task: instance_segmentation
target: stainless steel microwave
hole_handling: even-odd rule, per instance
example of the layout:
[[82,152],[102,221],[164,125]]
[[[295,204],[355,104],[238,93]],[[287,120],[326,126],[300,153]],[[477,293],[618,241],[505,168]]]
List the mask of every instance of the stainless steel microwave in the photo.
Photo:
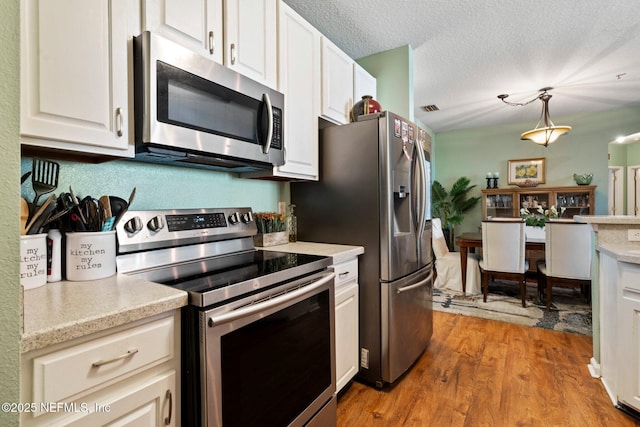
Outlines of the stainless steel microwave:
[[261,169],[268,169],[284,164],[283,117],[284,95],[278,92],[177,44],[149,32],[144,32],[134,40],[134,64],[135,84],[134,92],[136,160],[238,172],[246,172]]

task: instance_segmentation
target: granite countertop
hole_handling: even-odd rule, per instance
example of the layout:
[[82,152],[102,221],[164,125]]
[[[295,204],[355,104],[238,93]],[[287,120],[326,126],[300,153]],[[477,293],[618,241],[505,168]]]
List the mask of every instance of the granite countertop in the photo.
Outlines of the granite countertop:
[[108,278],[93,281],[77,282],[64,281],[49,283],[41,287],[24,291],[23,304],[23,331],[21,339],[21,352],[26,352],[69,340],[172,310],[187,305],[188,297],[186,292],[162,285],[134,278],[121,274],[117,274]]
[[640,216],[618,215],[574,215],[574,220],[578,222],[597,224],[603,224],[626,225],[640,225]]
[[[170,287],[138,279],[122,274],[117,274],[111,277],[99,280],[81,282],[61,281],[47,284],[41,287],[24,291],[23,304],[23,332],[21,338],[21,349],[23,353],[104,330],[185,306],[188,302],[188,293]],[[303,242],[297,242],[258,249],[309,254],[332,257],[333,263],[344,262],[364,253],[364,247],[355,246]]]
[[307,242],[301,242],[300,241],[281,245],[265,247],[259,247],[256,249],[296,253],[324,256],[328,256],[332,258],[334,264],[340,263],[354,258],[364,253],[364,248],[361,246],[355,246],[331,244]]
[[640,264],[640,243],[632,244],[620,244],[605,243],[597,245],[598,250],[602,252],[606,253],[614,257],[618,261],[626,262],[631,263]]

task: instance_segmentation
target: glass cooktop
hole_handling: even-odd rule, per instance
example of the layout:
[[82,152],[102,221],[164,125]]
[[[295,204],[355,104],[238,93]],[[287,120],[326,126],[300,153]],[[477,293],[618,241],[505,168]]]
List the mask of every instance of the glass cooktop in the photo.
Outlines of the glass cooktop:
[[247,252],[203,259],[135,273],[134,276],[146,280],[171,286],[189,292],[189,304],[202,307],[223,302],[261,290],[271,286],[289,281],[323,269],[331,265],[331,258],[313,255],[270,251],[256,250]]

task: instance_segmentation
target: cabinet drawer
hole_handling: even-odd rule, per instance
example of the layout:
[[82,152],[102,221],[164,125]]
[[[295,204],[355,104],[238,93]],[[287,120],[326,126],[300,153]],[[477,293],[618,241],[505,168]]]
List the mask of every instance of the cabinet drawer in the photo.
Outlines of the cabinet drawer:
[[33,363],[33,402],[60,402],[80,392],[100,385],[117,378],[168,360],[174,357],[174,317],[169,317],[103,337],[72,347],[34,358]]
[[358,261],[356,257],[355,259],[336,264],[333,267],[336,275],[335,284],[336,287],[342,284],[353,280],[357,280],[358,276]]

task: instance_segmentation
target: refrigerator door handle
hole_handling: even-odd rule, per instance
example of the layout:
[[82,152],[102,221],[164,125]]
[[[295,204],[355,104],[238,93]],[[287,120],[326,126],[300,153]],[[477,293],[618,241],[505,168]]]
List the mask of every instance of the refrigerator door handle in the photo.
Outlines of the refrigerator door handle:
[[426,190],[425,186],[430,184],[426,182],[425,183],[427,175],[425,161],[426,163],[424,152],[420,143],[416,140],[416,149],[420,172],[420,190],[418,196],[419,206],[417,236],[422,239],[425,229],[425,222],[427,201],[426,200]]
[[427,278],[415,284],[410,285],[400,288],[397,289],[397,294],[413,290],[414,289],[422,287],[428,284],[433,278],[433,269],[432,269]]

